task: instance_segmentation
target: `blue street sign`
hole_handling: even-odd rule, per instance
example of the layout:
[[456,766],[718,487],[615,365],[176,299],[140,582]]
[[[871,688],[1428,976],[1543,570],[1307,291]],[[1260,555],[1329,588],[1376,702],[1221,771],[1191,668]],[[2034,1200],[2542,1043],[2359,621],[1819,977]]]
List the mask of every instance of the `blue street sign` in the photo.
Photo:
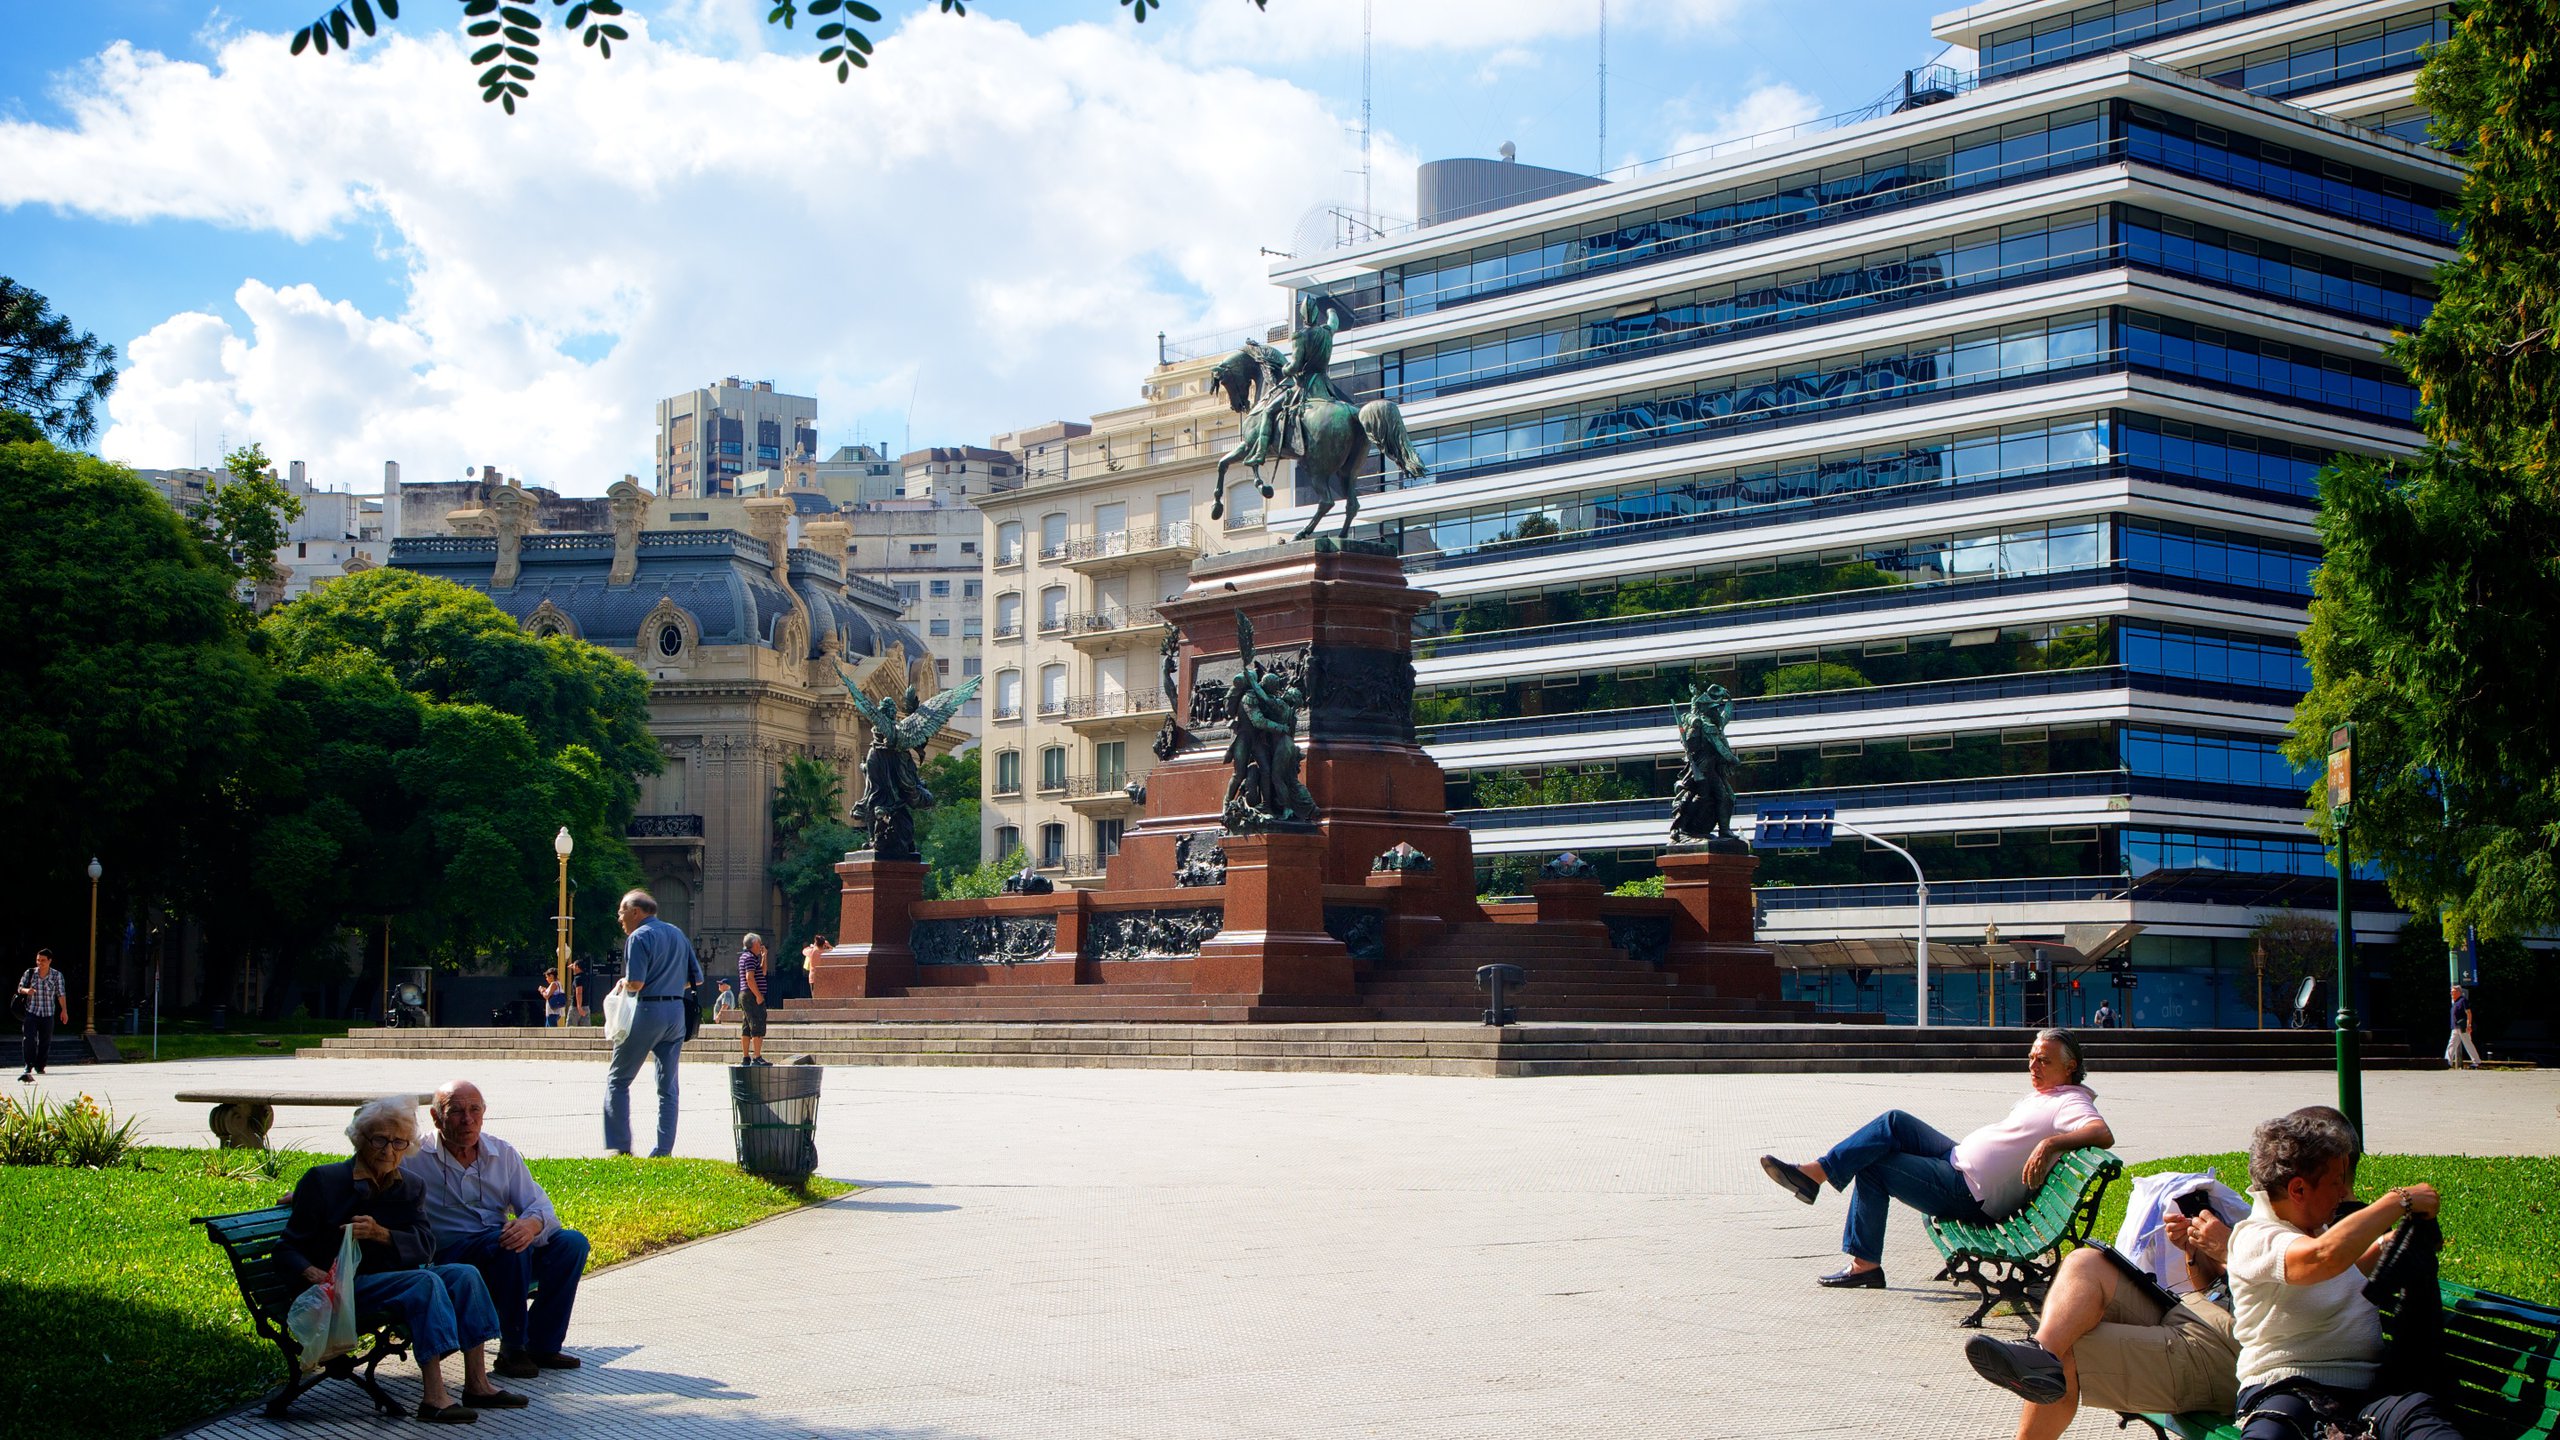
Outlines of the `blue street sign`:
[[1765,806],[1755,816],[1752,848],[1760,850],[1802,849],[1824,847],[1833,843],[1836,807],[1829,804],[1811,805]]

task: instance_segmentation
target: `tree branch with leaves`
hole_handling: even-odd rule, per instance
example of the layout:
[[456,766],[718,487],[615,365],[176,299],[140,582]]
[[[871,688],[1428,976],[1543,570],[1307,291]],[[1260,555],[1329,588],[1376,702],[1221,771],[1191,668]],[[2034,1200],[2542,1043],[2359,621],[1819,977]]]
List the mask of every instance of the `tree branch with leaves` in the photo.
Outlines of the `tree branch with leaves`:
[[[498,104],[511,116],[536,77],[547,19],[542,0],[461,0],[464,36],[475,43],[469,63],[478,68],[484,102]],[[802,16],[822,21],[814,30],[820,64],[833,67],[840,84],[869,63],[876,44],[863,26],[880,24],[883,12],[860,0],[771,0],[766,24],[792,31]],[[294,33],[290,53],[322,55],[352,49],[358,36],[375,37],[385,23],[401,20],[400,0],[342,0]],[[580,38],[582,44],[609,60],[615,43],[630,40],[620,0],[548,0],[561,29]],[[1141,23],[1166,0],[1118,0]],[[970,0],[935,0],[942,13],[966,17]],[[1246,0],[1260,10],[1269,0]]]
[[55,440],[66,445],[85,445],[95,437],[99,408],[118,380],[116,348],[99,342],[93,334],[75,330],[69,320],[53,311],[45,296],[0,275],[0,409],[24,415]]

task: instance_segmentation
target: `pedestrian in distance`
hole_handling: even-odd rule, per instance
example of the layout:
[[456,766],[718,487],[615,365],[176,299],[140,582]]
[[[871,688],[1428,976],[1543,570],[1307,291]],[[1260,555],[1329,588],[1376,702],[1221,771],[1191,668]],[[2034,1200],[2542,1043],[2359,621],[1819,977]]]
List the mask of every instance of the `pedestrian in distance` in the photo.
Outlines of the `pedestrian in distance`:
[[724,977],[717,982],[718,987],[714,1002],[711,1019],[713,1023],[734,1023],[738,1017],[737,999],[730,980]]
[[738,962],[738,989],[741,1008],[740,1031],[743,1065],[760,1066],[768,1064],[762,1053],[767,1030],[768,974],[766,945],[760,935],[750,933],[745,936]]
[[2445,1051],[2445,1060],[2448,1068],[2458,1068],[2458,1057],[2468,1056],[2468,1068],[2481,1069],[2482,1060],[2474,1039],[2475,1013],[2466,987],[2458,984],[2451,988],[2450,1015],[2450,1033]]
[[2102,1002],[2092,1017],[2093,1027],[2102,1029],[2113,1028],[2116,1022],[2116,1012],[2110,1003]]
[[23,1071],[18,1080],[27,1084],[46,1072],[52,1036],[59,1021],[67,1017],[67,988],[62,974],[54,968],[52,951],[43,948],[35,952],[34,964],[22,973],[14,994],[20,1014]]
[[542,998],[544,1008],[542,1024],[546,1029],[565,1026],[568,1010],[567,986],[559,980],[557,968],[546,968],[542,983],[538,988],[538,993]]
[[644,1061],[655,1061],[659,1110],[654,1157],[671,1155],[677,1134],[681,1051],[687,1032],[686,991],[701,984],[702,968],[691,944],[680,929],[658,917],[655,899],[638,888],[622,897],[617,917],[626,934],[625,968],[619,987],[638,999],[632,1027],[612,1049],[604,1111],[605,1147],[614,1154],[627,1155],[633,1150],[630,1087]]
[[424,1186],[420,1212],[435,1236],[437,1263],[468,1265],[479,1272],[497,1317],[499,1350],[492,1368],[500,1377],[530,1379],[546,1370],[580,1369],[581,1361],[562,1349],[591,1244],[582,1233],[564,1227],[552,1202],[515,1148],[483,1130],[487,1104],[473,1083],[455,1079],[437,1088],[432,1105],[433,1131],[423,1137],[408,1170]]

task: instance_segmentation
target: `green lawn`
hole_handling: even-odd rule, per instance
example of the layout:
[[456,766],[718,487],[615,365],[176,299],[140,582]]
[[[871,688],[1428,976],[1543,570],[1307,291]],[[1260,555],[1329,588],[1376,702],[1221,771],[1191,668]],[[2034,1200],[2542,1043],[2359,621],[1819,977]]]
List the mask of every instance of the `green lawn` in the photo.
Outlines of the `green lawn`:
[[[146,1440],[264,1394],[282,1378],[278,1352],[251,1329],[226,1261],[190,1218],[277,1204],[308,1166],[341,1157],[279,1151],[280,1171],[272,1179],[257,1172],[257,1152],[154,1148],[138,1151],[144,1168],[97,1171],[0,1166],[0,1355],[17,1357],[0,1369],[0,1440],[50,1440],[68,1433],[105,1440]],[[530,1162],[565,1219],[593,1241],[592,1269],[851,1191],[841,1183],[815,1179],[805,1195],[745,1174],[727,1163],[701,1160],[575,1159]]]
[[[206,1020],[174,1017],[161,1022],[158,1059],[168,1061],[267,1055],[292,1055],[300,1047],[314,1047],[349,1032],[350,1022],[318,1020],[301,1017],[269,1021],[230,1021],[222,1031],[215,1031]],[[153,1037],[147,1025],[138,1035],[117,1034],[112,1037],[127,1062],[153,1059]]]
[[[2356,1192],[2367,1199],[2397,1185],[2420,1182],[2435,1184],[2442,1196],[2446,1248],[2440,1264],[2444,1278],[2547,1304],[2560,1304],[2560,1157],[2490,1157],[2370,1155],[2359,1164]],[[2211,1171],[2244,1195],[2248,1189],[2245,1153],[2176,1156],[2128,1167],[2128,1177],[2153,1173]],[[2121,1182],[2111,1188],[2095,1234],[2112,1239],[2123,1219],[2131,1187]]]

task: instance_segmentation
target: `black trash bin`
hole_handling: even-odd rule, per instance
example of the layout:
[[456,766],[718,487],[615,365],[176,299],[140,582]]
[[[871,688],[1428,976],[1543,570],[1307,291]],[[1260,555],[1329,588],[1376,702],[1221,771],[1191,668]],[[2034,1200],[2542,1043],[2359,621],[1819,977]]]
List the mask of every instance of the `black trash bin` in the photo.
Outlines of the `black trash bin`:
[[732,1066],[729,1071],[735,1118],[737,1164],[752,1173],[790,1182],[803,1181],[816,1170],[815,1121],[824,1069],[815,1065],[784,1066]]

